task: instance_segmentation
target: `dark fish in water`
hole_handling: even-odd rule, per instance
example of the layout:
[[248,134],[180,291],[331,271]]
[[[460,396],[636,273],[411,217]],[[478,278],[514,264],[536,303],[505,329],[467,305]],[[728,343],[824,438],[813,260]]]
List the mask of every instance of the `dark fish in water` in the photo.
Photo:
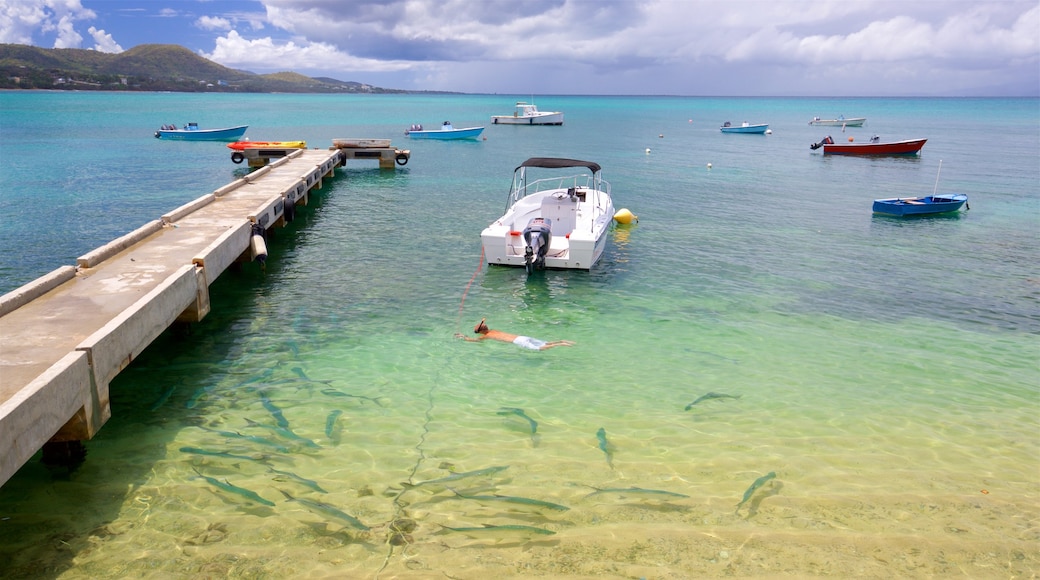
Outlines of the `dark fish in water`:
[[278,407],[268,398],[265,396],[261,398],[262,404],[271,414],[275,419],[278,426],[284,429],[289,429],[289,422],[284,416],[282,410]]
[[525,537],[529,538],[539,536],[546,536],[553,535],[557,532],[536,527],[524,525],[494,525],[487,524],[477,527],[454,527],[442,526],[442,532],[445,530],[452,532],[464,534],[468,537],[477,539],[490,537],[500,539],[521,537]]
[[208,386],[206,387],[201,387],[195,391],[186,403],[186,407],[190,409],[194,408],[198,405],[199,401],[214,389],[214,386]]
[[266,459],[234,454],[222,451],[213,451],[192,447],[181,447],[179,450],[184,453],[232,459],[254,461],[263,463]]
[[198,475],[212,485],[220,489],[240,496],[264,505],[270,506],[274,506],[274,503],[260,496],[256,492],[231,484],[227,480],[221,481],[216,479],[202,474],[196,470],[195,471]]
[[496,414],[503,416],[515,415],[527,421],[530,427],[530,431],[532,435],[536,434],[538,423],[534,420],[525,414],[524,410],[519,408],[506,407],[502,407]]
[[462,473],[455,473],[449,476],[433,480],[422,481],[414,484],[403,482],[401,485],[407,488],[413,488],[423,486],[435,486],[450,483],[464,479],[473,477],[488,476],[493,475],[508,468],[508,466],[493,466],[488,468]]
[[320,391],[325,395],[333,397],[341,397],[354,398],[371,401],[381,407],[385,406],[380,401],[383,397],[380,396],[372,397],[350,394],[342,392],[334,388],[327,388]]
[[245,435],[236,431],[226,431],[210,429],[203,427],[199,427],[205,430],[213,432],[228,438],[233,438],[240,439],[267,446],[283,453],[288,453],[290,450],[285,446],[281,444],[259,436]]
[[320,493],[328,493],[315,481],[303,478],[291,472],[277,470],[269,467],[268,471],[277,475],[281,478],[275,477],[276,480],[288,478],[312,489]]
[[769,472],[769,473],[755,480],[745,492],[741,501],[736,506],[737,510],[750,499],[755,491],[764,484],[776,477],[775,472]]
[[152,405],[150,409],[151,411],[155,411],[164,405],[176,389],[176,385],[170,385],[160,396]]
[[296,498],[281,490],[278,490],[290,501],[294,501],[303,505],[314,512],[337,519],[347,523],[352,528],[364,531],[370,530],[370,528],[355,517],[348,514],[333,506],[320,502],[303,498]]
[[321,447],[313,441],[298,435],[289,429],[279,426],[264,425],[246,418],[246,420],[250,427],[258,427],[267,429],[280,436],[285,439],[296,441],[308,447],[317,448]]
[[597,431],[596,435],[599,442],[599,448],[605,453],[607,462],[611,469],[614,469],[613,460],[613,455],[615,448],[607,439],[605,429],[601,427]]
[[528,498],[511,496],[505,496],[496,494],[490,495],[466,495],[459,492],[454,489],[448,488],[460,498],[482,502],[501,502],[549,509],[557,511],[566,511],[570,509],[566,506],[546,501]]
[[690,410],[695,405],[705,400],[718,399],[738,399],[742,397],[742,395],[732,395],[710,392],[699,397],[695,400],[687,405],[684,409],[686,411]]
[[332,380],[315,380],[306,375],[305,371],[300,367],[293,367],[291,370],[292,372],[305,381],[310,382],[326,384],[326,385],[331,384]]
[[606,493],[633,494],[639,494],[656,495],[680,498],[688,498],[689,496],[684,494],[672,492],[664,490],[648,489],[636,487],[622,488],[598,488],[591,486],[595,491],[584,497],[590,497],[594,495]]
[[338,430],[336,424],[338,417],[342,414],[342,410],[333,410],[328,416],[325,427],[325,435],[332,440],[338,443]]

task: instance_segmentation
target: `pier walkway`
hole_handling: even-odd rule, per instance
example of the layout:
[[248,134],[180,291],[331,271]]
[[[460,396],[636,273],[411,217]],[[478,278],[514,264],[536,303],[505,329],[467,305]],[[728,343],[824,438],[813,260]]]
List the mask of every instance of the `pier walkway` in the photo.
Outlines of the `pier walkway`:
[[76,266],[64,266],[0,298],[0,487],[45,444],[89,440],[110,416],[109,385],[113,378],[175,321],[200,321],[209,311],[209,285],[234,262],[254,259],[264,248],[261,233],[292,220],[297,205],[307,204],[309,194],[350,157],[338,149],[301,149],[191,202],[78,259]]

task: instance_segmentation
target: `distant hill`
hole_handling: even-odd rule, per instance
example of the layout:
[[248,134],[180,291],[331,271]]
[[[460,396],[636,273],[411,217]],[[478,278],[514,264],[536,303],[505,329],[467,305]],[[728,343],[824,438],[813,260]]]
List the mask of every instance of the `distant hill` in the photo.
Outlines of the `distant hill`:
[[354,82],[347,82],[329,78],[312,78],[291,71],[264,75],[228,68],[208,60],[179,45],[152,44],[140,45],[116,54],[80,49],[49,49],[17,44],[0,44],[0,89],[138,90],[143,91],[286,93],[408,93],[417,92],[381,88]]

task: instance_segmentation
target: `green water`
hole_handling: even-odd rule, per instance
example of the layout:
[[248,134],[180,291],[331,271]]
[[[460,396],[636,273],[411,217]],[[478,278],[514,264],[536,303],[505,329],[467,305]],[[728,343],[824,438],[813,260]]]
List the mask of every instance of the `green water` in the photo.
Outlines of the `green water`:
[[[409,142],[398,136],[420,105],[442,104],[455,125],[479,123],[511,100],[461,96],[448,100],[389,99],[367,114],[364,137],[390,136],[413,151],[409,166],[387,173],[358,163],[340,171],[272,242],[266,272],[252,265],[224,275],[213,287],[213,312],[187,334],[167,332],[111,385],[113,417],[88,445],[88,461],[72,475],[51,472],[34,459],[0,490],[0,552],[9,555],[11,577],[584,577],[824,576],[893,577],[1007,577],[1038,572],[1038,325],[1036,124],[1010,137],[1006,152],[985,153],[986,122],[1036,110],[1036,102],[749,99],[723,119],[723,100],[563,98],[540,108],[566,110],[568,123],[558,128],[489,127],[487,141],[468,143]],[[613,186],[616,207],[629,207],[641,220],[614,229],[602,262],[591,272],[550,272],[528,280],[521,271],[482,266],[477,233],[501,212],[512,167],[533,154],[595,159]],[[914,159],[829,159],[807,150],[819,130],[803,125],[827,106],[879,126],[889,117],[891,137],[930,136],[923,155]],[[971,209],[953,217],[908,221],[870,216],[871,198],[930,193],[941,156],[944,189],[969,193]],[[509,466],[492,476],[458,479],[458,491],[535,499],[566,505],[566,512],[460,499],[443,486],[405,486],[494,466]],[[503,343],[456,340],[484,316],[493,329],[577,344],[536,353]],[[307,99],[273,95],[253,104],[270,124]],[[718,123],[746,120],[772,123],[770,137],[719,135]],[[531,525],[557,534],[530,536],[509,528],[471,537],[445,528]],[[367,531],[282,494],[333,506],[365,523]],[[208,160],[206,181],[231,180],[241,169]],[[257,493],[274,507],[212,485],[199,474]],[[684,494],[686,498],[639,492],[590,494],[597,488],[634,488]],[[768,472],[777,474],[737,510],[746,489]],[[740,395],[683,409],[706,392]],[[522,408],[538,427],[514,415],[497,414],[504,407]],[[317,482],[326,495],[271,468]],[[609,463],[596,434],[602,427],[613,455]],[[253,139],[297,138],[285,128]],[[337,112],[329,125],[346,126],[351,112]],[[917,118],[933,108],[948,122]],[[362,135],[336,127],[326,138]],[[282,417],[298,440],[276,430]],[[192,189],[188,179],[172,183],[173,191]],[[199,455],[183,447],[237,456]]]

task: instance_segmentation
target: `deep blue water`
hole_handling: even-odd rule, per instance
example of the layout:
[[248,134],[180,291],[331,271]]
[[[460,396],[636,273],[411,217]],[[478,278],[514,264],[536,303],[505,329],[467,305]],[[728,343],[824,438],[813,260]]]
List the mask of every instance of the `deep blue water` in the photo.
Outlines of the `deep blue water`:
[[[33,461],[0,491],[0,550],[18,554],[18,571],[46,563],[72,577],[174,573],[213,566],[230,575],[249,575],[221,559],[229,552],[268,574],[375,574],[386,558],[385,535],[316,531],[325,518],[284,499],[279,490],[326,501],[373,525],[407,515],[420,524],[408,549],[434,570],[496,571],[476,553],[439,550],[438,526],[527,523],[556,530],[563,551],[588,564],[583,573],[611,575],[595,562],[651,563],[623,546],[649,537],[682,553],[671,534],[757,535],[777,554],[765,569],[819,573],[798,556],[823,550],[832,563],[862,564],[854,556],[824,550],[844,529],[865,538],[893,537],[866,575],[945,575],[935,556],[923,573],[897,567],[902,544],[970,566],[1036,542],[1008,513],[1038,518],[1040,272],[1040,102],[1036,99],[807,99],[620,97],[538,97],[539,108],[566,112],[563,127],[487,126],[482,142],[408,141],[402,131],[412,123],[478,126],[529,97],[121,94],[0,92],[0,292],[9,291],[241,175],[223,144],[163,142],[151,137],[159,124],[195,121],[206,127],[248,124],[251,140],[302,140],[322,148],[338,137],[388,137],[413,153],[408,166],[391,171],[352,161],[272,243],[268,267],[226,274],[214,288],[214,311],[187,336],[164,336],[112,384],[113,417],[91,443],[89,461],[68,480],[58,480]],[[552,272],[528,281],[519,270],[482,267],[478,232],[502,212],[513,167],[532,155],[596,160],[612,186],[615,206],[639,215],[639,223],[615,229],[603,261],[591,272]],[[413,491],[394,502],[398,485],[501,464],[511,465],[497,492],[570,504],[565,516],[519,517]],[[903,220],[871,215],[873,198],[930,194],[934,191],[968,193],[970,210],[944,217]],[[920,157],[826,157],[808,147],[823,138],[867,140],[875,132],[885,139],[929,138]],[[492,328],[578,344],[542,353],[453,340],[484,316]],[[273,420],[264,398],[281,408],[296,432],[321,446],[279,453],[216,432],[269,436]],[[274,469],[288,470],[333,489],[317,496],[258,465],[191,455],[182,446],[269,456]],[[667,489],[694,498],[673,504],[584,500],[590,486]],[[279,506],[269,510],[207,485],[195,471],[253,489]],[[752,514],[731,511],[751,482],[771,470],[778,476]],[[726,120],[770,123],[771,135],[722,135],[717,129]],[[867,116],[863,129],[809,127],[810,117]],[[679,576],[714,574],[705,557],[668,565]],[[501,407],[520,407],[540,424],[536,440],[523,420],[496,414]],[[522,556],[539,570],[560,573],[561,557],[539,555]],[[610,469],[594,435],[602,426],[616,448]],[[741,396],[682,410],[707,391]],[[1037,572],[1034,552],[1001,571]],[[221,541],[187,543],[215,525]],[[171,545],[192,545],[166,564],[161,556]],[[941,505],[942,517],[916,511],[921,502]],[[983,490],[996,505],[961,502]],[[765,573],[748,558],[739,574]],[[331,432],[324,430],[333,410],[343,411]],[[387,570],[408,568],[398,553]],[[715,546],[736,555],[737,540]],[[946,540],[950,525],[968,534]],[[69,550],[47,547],[59,536]]]

